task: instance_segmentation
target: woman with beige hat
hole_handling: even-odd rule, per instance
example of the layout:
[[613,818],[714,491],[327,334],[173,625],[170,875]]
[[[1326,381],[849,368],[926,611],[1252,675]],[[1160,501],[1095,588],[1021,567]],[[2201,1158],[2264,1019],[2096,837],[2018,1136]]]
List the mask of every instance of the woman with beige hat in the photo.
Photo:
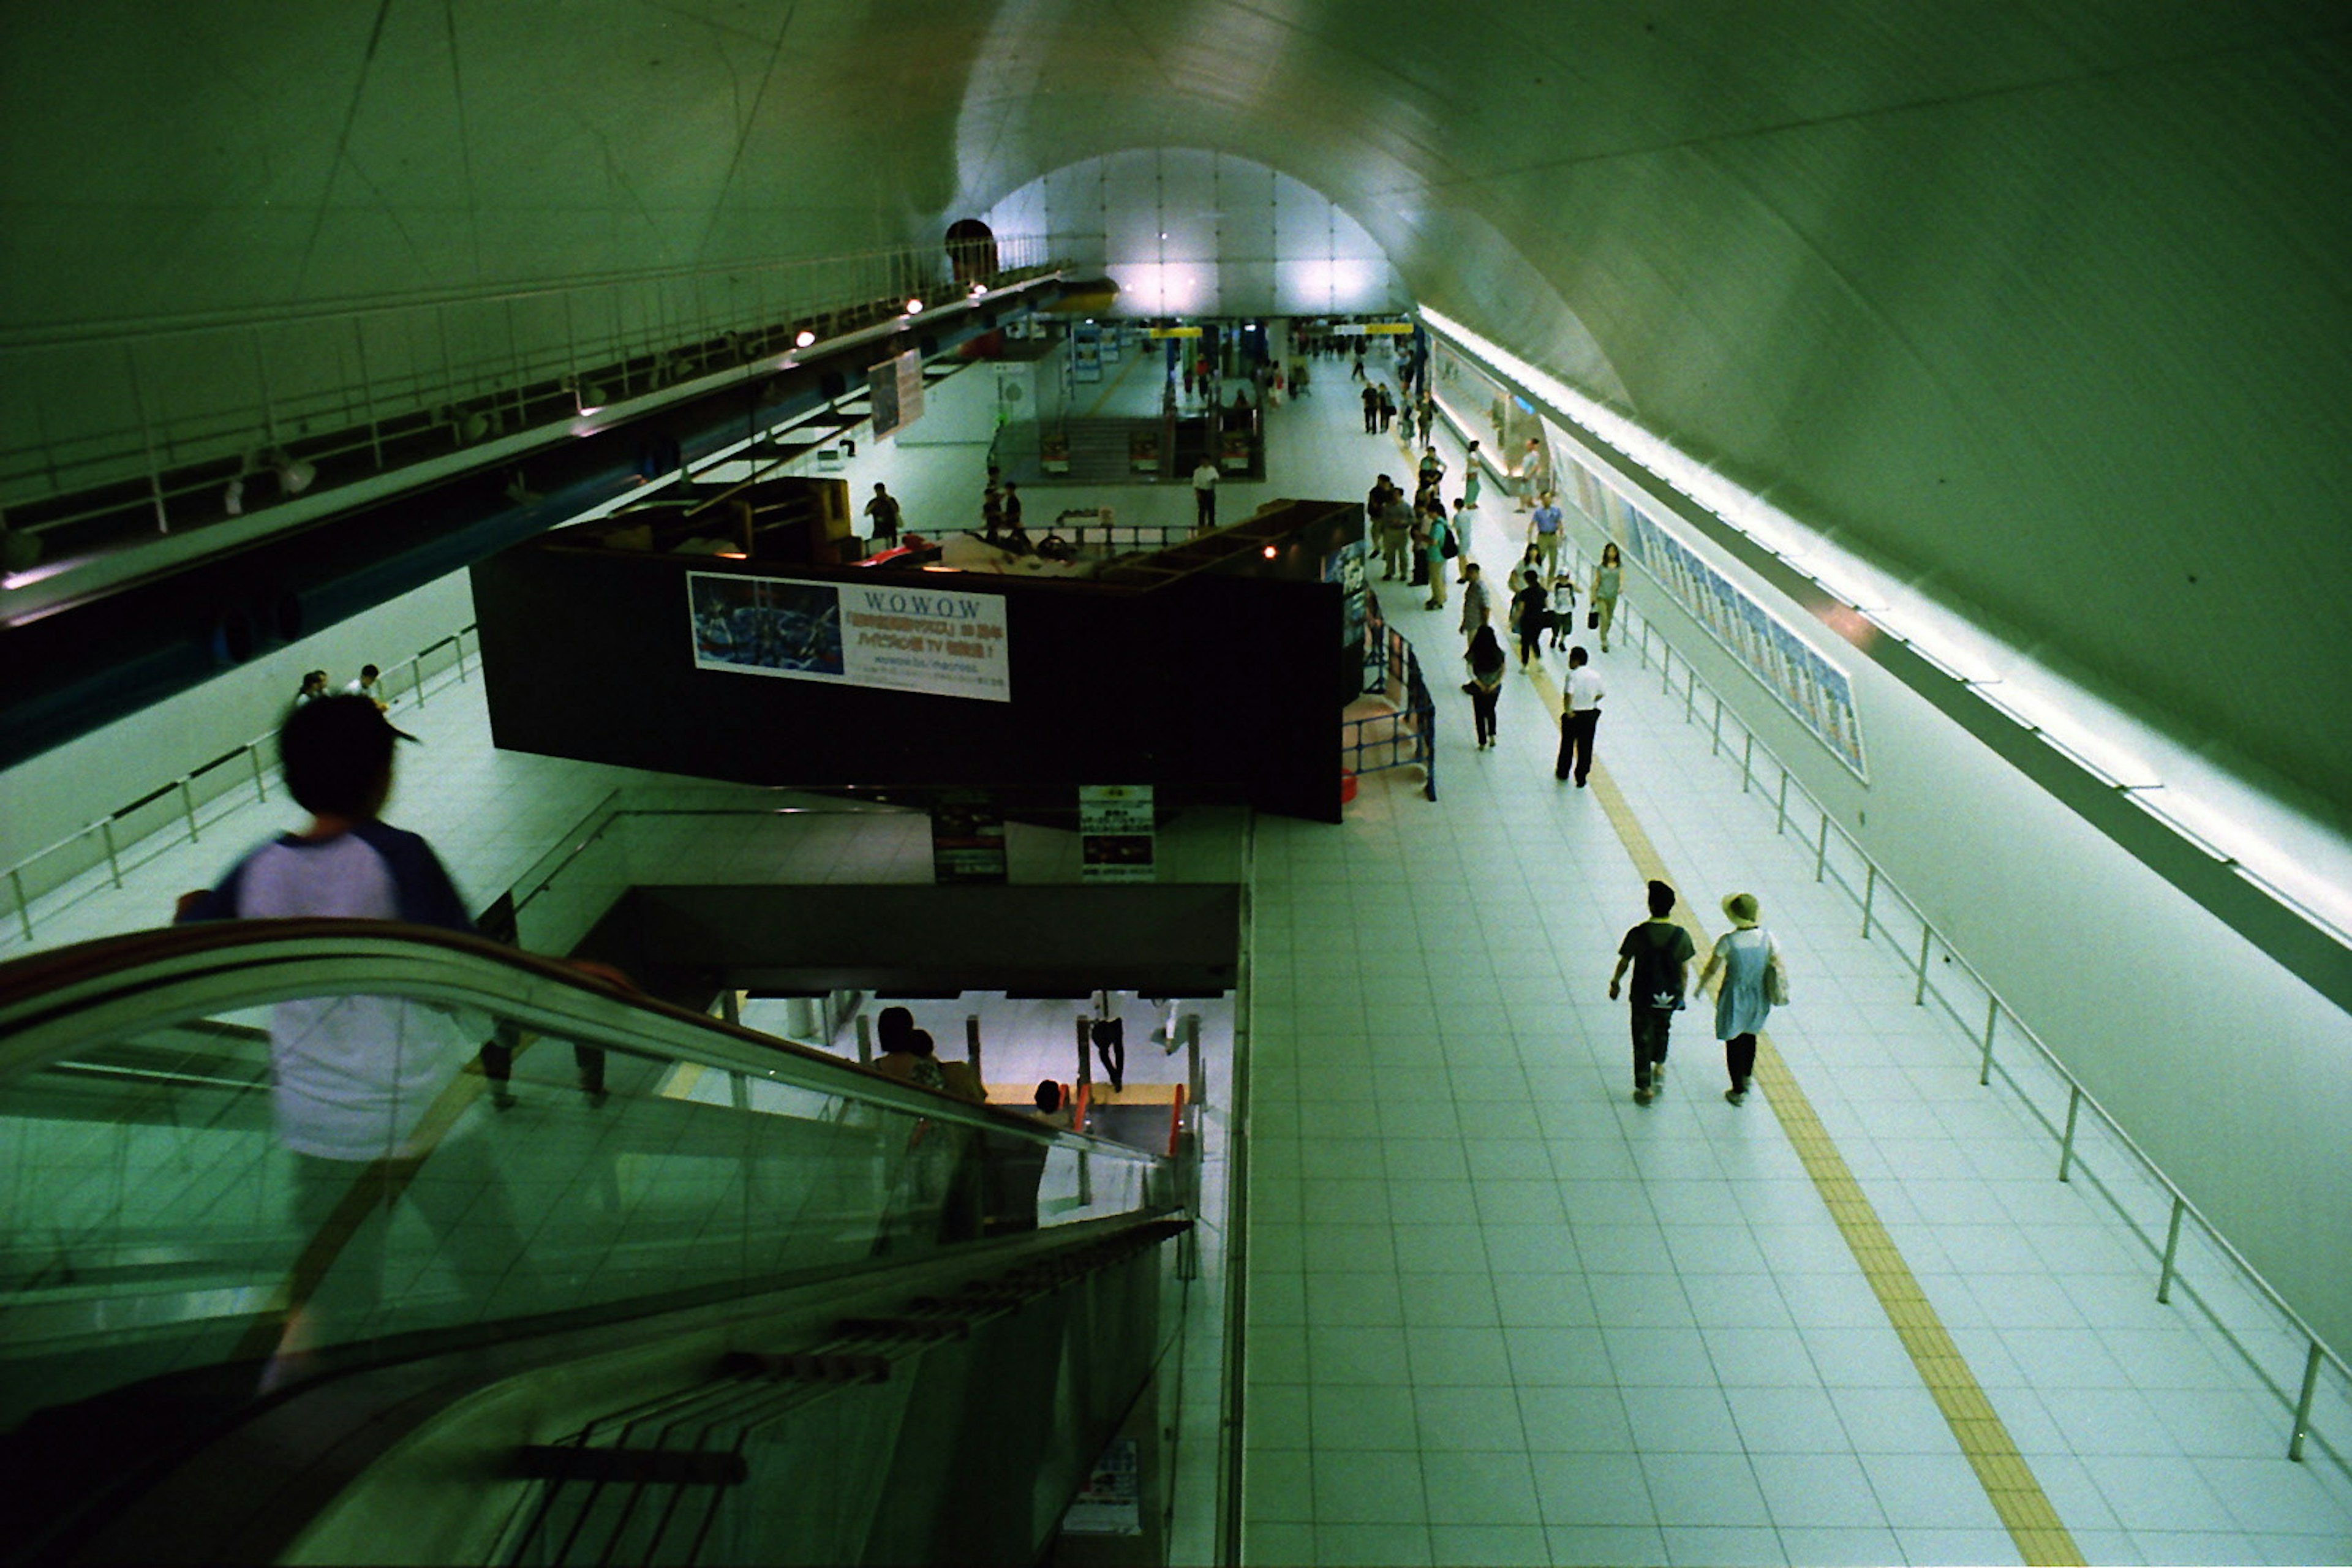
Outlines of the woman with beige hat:
[[1731,1087],[1724,1097],[1736,1106],[1744,1103],[1754,1065],[1758,1037],[1774,1004],[1787,1001],[1786,978],[1775,941],[1759,925],[1759,903],[1753,893],[1738,892],[1723,899],[1721,907],[1735,927],[1717,941],[1699,975],[1698,985],[1703,988],[1720,967],[1724,975],[1717,994],[1716,1034],[1724,1043]]

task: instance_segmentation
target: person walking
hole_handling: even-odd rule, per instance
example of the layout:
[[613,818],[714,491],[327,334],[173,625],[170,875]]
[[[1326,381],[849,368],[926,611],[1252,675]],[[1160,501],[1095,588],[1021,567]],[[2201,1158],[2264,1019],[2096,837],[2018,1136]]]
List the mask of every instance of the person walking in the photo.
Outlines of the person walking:
[[1495,744],[1497,728],[1496,709],[1507,662],[1503,648],[1491,626],[1482,624],[1472,637],[1465,655],[1472,677],[1464,688],[1472,699],[1477,748],[1489,749]]
[[1480,441],[1474,440],[1469,443],[1465,455],[1465,474],[1463,489],[1463,504],[1474,510],[1478,506],[1483,484],[1483,470]]
[[1379,433],[1386,434],[1390,431],[1397,411],[1397,405],[1384,383],[1376,386],[1379,405],[1378,412],[1379,416],[1378,425]]
[[1464,605],[1459,628],[1466,642],[1475,640],[1478,632],[1483,629],[1490,632],[1491,607],[1488,592],[1481,577],[1479,566],[1474,561],[1465,568]]
[[1730,1086],[1724,1098],[1734,1106],[1743,1104],[1750,1085],[1757,1048],[1757,1040],[1775,1001],[1787,997],[1785,973],[1776,942],[1759,923],[1759,902],[1752,893],[1738,892],[1723,899],[1722,908],[1735,928],[1717,940],[1699,975],[1696,988],[1703,990],[1720,969],[1723,978],[1717,993],[1716,1036],[1724,1042]]
[[1562,533],[1563,514],[1556,503],[1552,492],[1547,490],[1541,495],[1538,505],[1532,515],[1528,537],[1540,563],[1543,582],[1549,586],[1558,575],[1558,563]]
[[1361,397],[1363,416],[1364,433],[1377,433],[1380,404],[1378,389],[1368,383],[1362,389]]
[[1673,1014],[1684,1006],[1687,964],[1696,951],[1688,931],[1670,919],[1676,897],[1672,887],[1654,879],[1647,883],[1648,920],[1631,928],[1621,942],[1618,960],[1608,984],[1608,998],[1616,1001],[1629,966],[1633,971],[1633,983],[1629,1004],[1635,1102],[1646,1106],[1663,1090]]
[[1605,689],[1597,671],[1590,668],[1588,653],[1580,645],[1571,646],[1568,655],[1569,675],[1560,720],[1560,746],[1556,766],[1556,779],[1565,782],[1573,774],[1577,788],[1586,787],[1593,759],[1595,735]]
[[1535,497],[1549,488],[1541,441],[1537,437],[1530,437],[1527,443],[1517,471],[1520,480],[1518,510],[1523,511],[1530,510]]
[[1216,527],[1216,488],[1219,479],[1218,469],[1211,457],[1204,453],[1192,474],[1191,482],[1195,494],[1197,531],[1204,532]]
[[1466,497],[1458,499],[1449,524],[1456,552],[1456,581],[1466,581],[1466,572],[1471,561],[1471,524],[1473,521],[1472,502]]
[[1570,643],[1575,622],[1578,590],[1571,573],[1563,573],[1553,581],[1550,609],[1551,647],[1557,651]]
[[877,482],[873,486],[874,495],[863,510],[871,521],[870,535],[877,551],[886,551],[896,547],[900,526],[900,509],[898,500],[887,493],[885,483]]
[[1604,544],[1592,577],[1589,614],[1592,629],[1598,631],[1601,651],[1609,651],[1609,636],[1622,584],[1622,566],[1618,545],[1612,542]]
[[1433,510],[1427,516],[1427,563],[1429,595],[1423,608],[1441,610],[1446,607],[1448,596],[1449,555],[1458,552],[1452,526],[1441,510]]
[[1538,652],[1540,640],[1549,620],[1549,594],[1533,571],[1515,574],[1515,580],[1521,584],[1514,595],[1507,622],[1517,636],[1520,665],[1523,669]]

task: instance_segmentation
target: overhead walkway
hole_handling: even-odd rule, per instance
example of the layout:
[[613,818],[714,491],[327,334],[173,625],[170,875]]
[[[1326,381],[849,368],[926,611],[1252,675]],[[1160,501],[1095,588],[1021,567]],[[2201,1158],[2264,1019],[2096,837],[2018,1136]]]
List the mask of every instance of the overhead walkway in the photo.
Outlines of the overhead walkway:
[[[897,1082],[811,1049],[617,990],[572,968],[468,937],[370,921],[228,922],[89,942],[0,965],[0,1124],[12,1184],[0,1336],[5,1557],[24,1561],[1034,1561],[1146,1381],[1181,1314],[1173,1247],[1188,1184],[1176,1161]],[[341,1028],[369,1066],[327,1078],[299,1041]],[[506,1082],[485,1074],[483,1044],[503,1047]]]

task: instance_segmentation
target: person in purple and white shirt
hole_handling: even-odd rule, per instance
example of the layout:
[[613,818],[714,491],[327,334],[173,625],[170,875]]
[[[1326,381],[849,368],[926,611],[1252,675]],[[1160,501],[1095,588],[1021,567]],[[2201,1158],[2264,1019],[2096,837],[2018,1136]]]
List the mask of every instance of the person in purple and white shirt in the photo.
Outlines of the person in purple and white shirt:
[[[270,1022],[271,1087],[278,1140],[294,1156],[295,1284],[278,1352],[263,1382],[272,1387],[324,1339],[351,1337],[382,1297],[387,1207],[404,1195],[414,1201],[474,1300],[471,1316],[488,1311],[488,1284],[521,1276],[521,1240],[479,1136],[460,1120],[468,1100],[457,1086],[481,1035],[446,1009],[402,997],[331,994],[276,1003]],[[289,791],[312,820],[247,853],[214,888],[181,897],[176,921],[327,918],[394,921],[469,933],[475,929],[449,877],[424,838],[379,820],[392,787],[395,732],[368,695],[322,696],[294,708],[279,731],[279,751]],[[414,1180],[429,1155],[433,1179]]]

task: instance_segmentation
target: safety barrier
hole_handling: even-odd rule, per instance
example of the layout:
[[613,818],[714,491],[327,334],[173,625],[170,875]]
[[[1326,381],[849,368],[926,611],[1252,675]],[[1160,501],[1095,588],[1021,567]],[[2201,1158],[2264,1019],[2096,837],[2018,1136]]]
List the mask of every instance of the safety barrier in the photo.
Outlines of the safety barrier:
[[1343,770],[1357,775],[1397,767],[1420,766],[1424,770],[1424,798],[1437,800],[1434,707],[1413,647],[1402,634],[1387,625],[1377,597],[1368,593],[1362,693],[1382,695],[1399,703],[1398,710],[1343,721],[1341,751]]
[[[164,782],[57,842],[12,864],[5,872],[16,924],[26,942],[37,939],[35,902],[62,893],[59,909],[102,887],[121,889],[124,873],[178,843],[200,841],[209,807],[212,824],[247,803],[267,801],[277,767],[267,756],[276,732],[273,728],[176,778]],[[468,680],[467,653],[478,659],[478,627],[470,624],[380,672],[381,690],[392,707],[424,706],[435,679],[453,672],[457,681]]]
[[[1855,901],[1864,939],[1885,938],[1903,946],[1915,978],[1914,1005],[1934,1002],[1979,1048],[1978,1083],[1990,1087],[1996,1074],[2058,1143],[2056,1178],[2070,1184],[2078,1173],[2110,1205],[2156,1260],[2156,1300],[2169,1304],[2176,1288],[2184,1290],[2255,1373],[2293,1410],[2288,1458],[2303,1459],[2321,1369],[2331,1364],[2352,1394],[2352,1367],[2263,1279],[1908,897],[1684,658],[1648,617],[1621,601],[1616,616],[1646,670],[1654,664],[1669,699],[1680,691],[1685,722],[1708,729],[1711,757],[1738,754],[1741,793],[1771,802],[1777,836],[1794,834],[1811,847],[1815,882],[1833,884]],[[2209,1261],[2232,1269],[2289,1325],[2303,1349],[2298,1387],[2293,1395],[2252,1351],[2217,1306],[2189,1282],[2180,1263],[2185,1222],[2192,1220],[2214,1252]],[[2085,1137],[2098,1130],[2126,1164],[2106,1178],[2093,1170],[2083,1151]],[[2165,1214],[2161,1243],[2130,1202],[2137,1196]],[[1576,575],[1589,578],[1592,563],[1579,551]],[[1665,591],[1637,563],[1628,562],[1663,596]],[[2341,1465],[2347,1458],[2322,1436],[2319,1444]],[[1996,1047],[2008,1040],[2023,1048],[2001,1054]],[[2118,1190],[2128,1181],[2140,1184],[2137,1194]]]

